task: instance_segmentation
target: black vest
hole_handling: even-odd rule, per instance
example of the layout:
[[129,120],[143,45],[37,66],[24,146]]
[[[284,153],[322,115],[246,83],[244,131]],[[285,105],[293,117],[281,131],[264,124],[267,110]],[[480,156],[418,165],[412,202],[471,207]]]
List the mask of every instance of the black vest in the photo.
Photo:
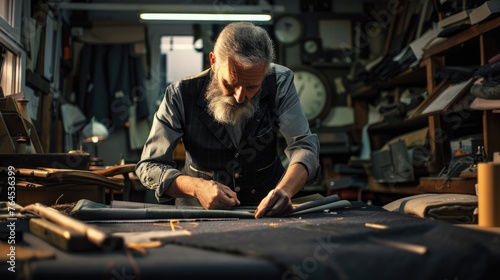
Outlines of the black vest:
[[[184,105],[185,121],[183,140],[186,150],[186,161],[183,169],[183,173],[196,177],[217,181],[228,186],[236,192],[241,203],[247,205],[256,205],[274,188],[281,178],[285,170],[277,154],[277,134],[278,128],[274,105],[277,87],[275,73],[268,74],[264,81],[260,93],[254,98],[259,98],[259,109],[249,121],[245,127],[238,147],[234,146],[228,133],[223,125],[215,121],[208,111],[205,96],[206,89],[213,72],[209,69],[194,77],[181,81],[179,86]],[[178,204],[193,205],[184,198],[184,202],[177,201]]]

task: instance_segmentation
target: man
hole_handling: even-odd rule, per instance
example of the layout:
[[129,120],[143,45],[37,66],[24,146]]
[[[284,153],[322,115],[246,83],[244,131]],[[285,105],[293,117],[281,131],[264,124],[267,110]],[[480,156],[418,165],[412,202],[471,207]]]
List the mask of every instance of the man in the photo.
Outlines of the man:
[[[307,183],[318,180],[320,176],[319,159],[319,143],[317,135],[311,133],[307,121],[302,112],[290,69],[273,63],[274,55],[273,44],[265,29],[249,23],[240,22],[227,25],[221,32],[209,56],[211,67],[196,76],[186,78],[171,84],[166,90],[165,95],[154,118],[150,134],[145,144],[141,159],[137,164],[136,172],[145,187],[155,189],[156,198],[161,202],[176,197],[176,206],[200,205],[207,209],[227,209],[239,205],[257,205],[254,218],[282,215],[292,210],[291,198]],[[175,168],[176,164],[172,159],[174,149],[182,137],[186,152],[186,159],[182,172]],[[288,143],[285,152],[289,161],[286,173],[277,153],[278,131]]]

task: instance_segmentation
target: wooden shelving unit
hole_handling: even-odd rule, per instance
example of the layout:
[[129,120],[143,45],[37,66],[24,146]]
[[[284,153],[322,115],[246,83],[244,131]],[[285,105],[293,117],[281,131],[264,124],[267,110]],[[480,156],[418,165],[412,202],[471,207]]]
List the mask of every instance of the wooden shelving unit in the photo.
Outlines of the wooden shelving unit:
[[[495,114],[490,111],[476,112],[479,118],[473,116],[461,118],[461,123],[452,128],[450,123],[444,117],[453,112],[442,112],[410,118],[402,121],[377,123],[369,126],[368,130],[373,150],[381,148],[390,139],[409,132],[428,127],[431,145],[432,158],[429,164],[432,168],[429,177],[422,177],[414,184],[393,186],[377,183],[372,179],[368,181],[370,191],[380,193],[394,193],[408,195],[430,192],[437,192],[474,193],[475,179],[463,179],[453,178],[443,181],[434,177],[451,159],[449,140],[442,133],[453,129],[459,135],[461,129],[468,130],[473,126],[482,133],[486,152],[489,158],[493,157],[493,151],[500,151],[500,114]],[[397,87],[407,87],[420,86],[428,90],[428,98],[432,98],[436,91],[439,92],[439,86],[436,81],[435,74],[440,68],[449,65],[483,65],[500,50],[500,16],[474,26],[426,50],[417,68],[406,70],[389,80],[372,85],[365,85],[351,92],[351,96],[356,118],[354,128],[354,134],[361,138],[361,131],[367,122],[368,116],[368,103],[378,97],[382,90],[390,90]],[[477,50],[477,54],[471,54],[470,50]]]

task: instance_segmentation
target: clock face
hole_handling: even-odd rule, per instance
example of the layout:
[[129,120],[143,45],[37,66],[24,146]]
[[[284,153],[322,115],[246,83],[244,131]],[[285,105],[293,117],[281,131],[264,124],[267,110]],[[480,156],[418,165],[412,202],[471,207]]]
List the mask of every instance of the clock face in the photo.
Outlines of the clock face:
[[302,43],[301,53],[302,63],[305,64],[310,64],[316,62],[323,59],[322,56],[322,43],[320,38],[307,38],[309,39],[305,39]]
[[294,82],[301,104],[302,109],[309,122],[312,123],[316,120],[324,117],[330,107],[330,99],[328,86],[326,82],[319,73],[311,70],[295,70],[294,73],[295,77]]
[[301,38],[303,34],[303,30],[304,28],[301,19],[295,16],[289,15],[284,16],[280,17],[275,21],[274,26],[274,31],[277,41],[285,45],[292,45],[298,42]]
[[304,42],[304,49],[307,53],[312,54],[317,52],[319,48],[319,47],[316,41],[312,40],[308,40]]

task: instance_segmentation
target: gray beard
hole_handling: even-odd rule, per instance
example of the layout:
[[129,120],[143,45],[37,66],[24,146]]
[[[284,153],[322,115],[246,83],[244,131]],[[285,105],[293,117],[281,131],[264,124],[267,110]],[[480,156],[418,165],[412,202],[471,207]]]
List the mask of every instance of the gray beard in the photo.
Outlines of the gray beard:
[[254,114],[258,108],[258,102],[251,102],[247,100],[240,104],[236,102],[235,98],[232,96],[225,96],[219,86],[216,75],[214,75],[207,87],[206,98],[208,105],[208,110],[217,122],[224,124],[243,126]]

